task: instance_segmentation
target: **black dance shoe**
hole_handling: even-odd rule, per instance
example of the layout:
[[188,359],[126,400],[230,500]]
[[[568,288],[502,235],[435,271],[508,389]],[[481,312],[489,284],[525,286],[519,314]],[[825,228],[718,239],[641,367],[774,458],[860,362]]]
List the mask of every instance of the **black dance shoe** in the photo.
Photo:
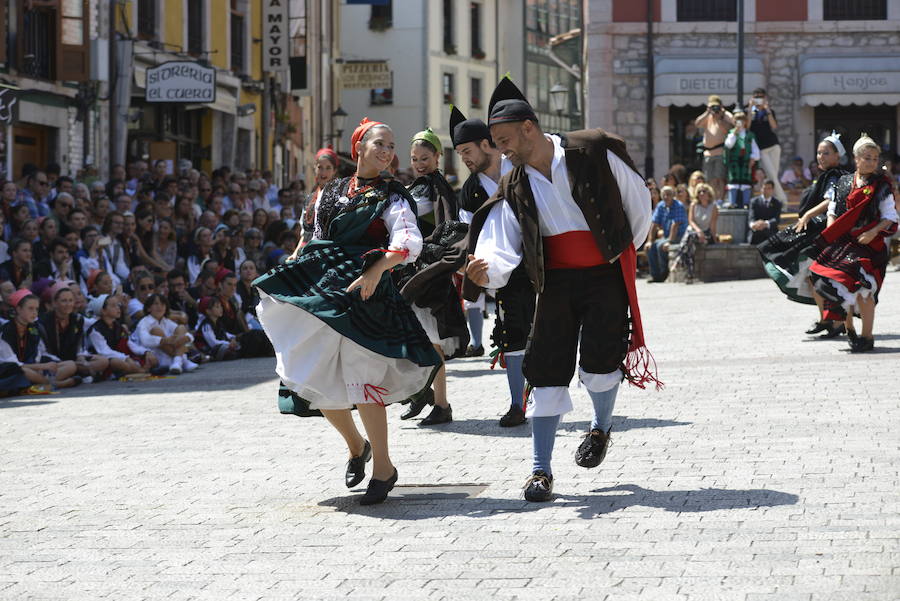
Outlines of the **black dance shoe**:
[[372,478],[364,495],[360,499],[360,505],[372,505],[381,503],[387,499],[388,494],[394,487],[398,478],[398,473],[396,468],[392,477],[385,481]]
[[409,405],[407,409],[400,417],[401,420],[407,420],[418,416],[427,405],[434,405],[434,390],[430,388],[418,394],[409,400]]
[[429,415],[418,424],[421,426],[426,426],[435,425],[452,422],[452,407],[449,405],[445,408],[435,405]]
[[596,429],[590,431],[585,437],[576,452],[575,457],[576,464],[582,467],[589,468],[597,467],[605,458],[609,444],[610,438],[610,431],[605,432]]
[[850,342],[850,349],[851,353],[860,353],[872,351],[874,348],[874,338],[868,338],[861,336]]
[[831,339],[841,335],[846,332],[846,328],[844,324],[840,323],[836,324],[833,321],[832,325],[828,326],[825,333],[819,338],[827,339]]
[[826,330],[830,329],[832,322],[824,321],[817,321],[804,333],[811,335],[817,334]]
[[365,477],[365,464],[372,458],[372,450],[369,441],[365,441],[364,448],[361,454],[348,460],[346,468],[345,479],[346,488],[352,488],[361,482]]
[[542,470],[536,470],[529,478],[526,482],[524,493],[525,500],[531,502],[546,502],[552,500],[553,482],[553,477]]
[[499,423],[500,427],[514,427],[526,423],[525,412],[519,407],[515,406],[511,406],[508,412],[500,418]]
[[850,346],[852,348],[854,344],[858,341],[860,337],[856,333],[855,329],[850,329],[846,331]]
[[465,357],[479,357],[484,356],[485,350],[482,344],[477,347],[469,345],[465,353]]

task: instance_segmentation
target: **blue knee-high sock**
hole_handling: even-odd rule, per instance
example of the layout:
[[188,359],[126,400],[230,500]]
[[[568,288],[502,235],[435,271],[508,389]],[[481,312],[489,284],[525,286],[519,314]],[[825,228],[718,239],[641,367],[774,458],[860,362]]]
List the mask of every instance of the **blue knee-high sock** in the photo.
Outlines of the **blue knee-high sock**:
[[482,310],[477,308],[475,308],[466,310],[471,339],[471,345],[476,348],[481,347],[482,345],[482,332],[484,320]]
[[614,387],[606,391],[598,392],[588,391],[594,407],[594,415],[592,420],[591,429],[606,432],[612,427],[612,415],[619,386],[618,382]]
[[533,461],[533,471],[542,470],[549,475],[552,475],[551,464],[552,454],[556,433],[560,420],[560,415],[552,416],[532,417]]
[[522,371],[524,359],[524,355],[505,356],[508,384],[511,397],[511,405],[521,409],[523,406],[523,393],[525,385],[525,378]]

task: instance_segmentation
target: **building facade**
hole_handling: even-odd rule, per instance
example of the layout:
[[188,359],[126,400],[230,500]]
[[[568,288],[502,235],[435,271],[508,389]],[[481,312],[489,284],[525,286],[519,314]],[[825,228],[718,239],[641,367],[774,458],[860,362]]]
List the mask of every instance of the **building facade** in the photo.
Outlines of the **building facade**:
[[[900,43],[900,0],[870,0],[862,3],[842,0],[744,0],[744,59],[743,100],[745,105],[755,87],[766,88],[779,125],[777,132],[782,148],[782,171],[796,155],[808,162],[815,158],[815,143],[833,129],[842,133],[849,146],[862,131],[871,134],[890,155],[897,152],[897,131],[900,126],[900,63],[896,59]],[[652,0],[651,28],[648,36],[647,3],[630,0],[590,0],[586,9],[586,51],[588,59],[587,123],[625,135],[634,158],[650,174],[662,175],[675,162],[695,169],[700,163],[696,145],[702,133],[693,126],[693,120],[703,112],[709,94],[718,94],[729,107],[737,101],[737,5],[735,0]]]
[[[340,103],[349,115],[349,130],[364,116],[390,123],[396,134],[401,167],[407,168],[406,143],[414,133],[429,125],[442,139],[444,150],[442,167],[447,175],[463,179],[469,174],[459,171],[461,164],[452,150],[448,126],[450,104],[457,106],[466,116],[486,119],[490,96],[499,79],[507,72],[533,103],[544,126],[550,131],[573,129],[582,124],[581,45],[582,0],[347,0],[341,11],[342,50],[345,61],[385,60],[392,74],[391,88],[342,89]],[[564,109],[558,111],[551,108],[549,90],[555,85],[564,85],[569,92]],[[550,48],[558,41],[556,53],[566,67],[553,58]],[[340,147],[346,149],[350,135],[345,135]],[[571,32],[570,38],[555,40]]]
[[106,74],[103,63],[108,26],[103,17],[101,0],[49,0],[38,2],[0,2],[0,83],[5,91],[0,102],[0,170],[4,178],[19,179],[24,164],[31,163],[43,169],[52,164],[58,165],[63,174],[74,174],[94,167],[107,159],[101,128],[97,126],[106,107],[101,99],[106,89],[102,81]]

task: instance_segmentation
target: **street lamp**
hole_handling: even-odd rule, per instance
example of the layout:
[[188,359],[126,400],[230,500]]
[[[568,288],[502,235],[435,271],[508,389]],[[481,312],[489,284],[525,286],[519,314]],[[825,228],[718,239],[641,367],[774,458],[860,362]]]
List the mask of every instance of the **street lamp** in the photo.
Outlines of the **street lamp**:
[[332,121],[332,126],[336,132],[336,137],[340,138],[343,133],[348,115],[340,105],[331,115]]
[[560,116],[561,116],[566,107],[568,100],[569,89],[560,83],[556,83],[549,91],[551,105],[552,109]]

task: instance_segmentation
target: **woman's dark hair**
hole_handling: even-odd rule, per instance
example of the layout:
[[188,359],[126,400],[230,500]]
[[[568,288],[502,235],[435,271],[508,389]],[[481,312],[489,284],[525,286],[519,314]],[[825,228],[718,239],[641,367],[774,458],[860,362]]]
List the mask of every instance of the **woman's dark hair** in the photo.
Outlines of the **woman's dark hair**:
[[[170,229],[170,234],[168,238],[171,242],[176,240],[176,232],[174,224],[169,218],[157,218],[157,224],[165,223],[169,225]],[[158,228],[157,231],[158,234]]]
[[121,212],[115,211],[111,211],[107,213],[102,226],[102,234],[107,235],[111,232],[112,222],[115,217],[120,217],[124,220],[124,216]]
[[422,139],[416,139],[412,144],[412,148],[420,147],[430,151],[434,154],[438,154],[438,151],[432,143],[426,140]]
[[164,304],[165,310],[164,316],[167,316],[169,312],[169,306],[168,299],[164,296],[160,294],[156,293],[152,293],[145,301],[143,307],[143,311],[145,315],[150,315],[150,307],[158,300]]

